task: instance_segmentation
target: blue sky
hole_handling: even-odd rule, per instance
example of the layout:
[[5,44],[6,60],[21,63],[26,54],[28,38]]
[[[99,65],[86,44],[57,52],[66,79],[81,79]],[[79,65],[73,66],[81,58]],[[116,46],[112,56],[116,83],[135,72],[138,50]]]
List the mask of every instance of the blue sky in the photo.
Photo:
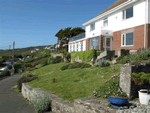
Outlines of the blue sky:
[[91,19],[107,8],[117,0],[63,0],[0,0],[0,49],[8,49],[10,44],[12,49],[13,40],[16,44],[16,48],[20,48],[32,46],[45,45],[52,45],[56,43],[57,39],[55,35],[61,28],[72,27],[80,27],[84,28],[85,27],[81,25]]

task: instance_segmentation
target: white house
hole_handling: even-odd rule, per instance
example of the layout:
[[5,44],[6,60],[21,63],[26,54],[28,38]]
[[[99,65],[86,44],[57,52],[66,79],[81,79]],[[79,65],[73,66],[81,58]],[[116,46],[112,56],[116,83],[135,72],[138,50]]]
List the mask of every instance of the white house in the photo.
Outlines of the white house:
[[83,51],[88,50],[95,48],[102,50],[100,51],[111,50],[115,50],[115,54],[117,55],[117,51],[120,49],[124,49],[137,50],[140,48],[146,48],[150,46],[150,18],[150,0],[118,0],[112,5],[107,9],[92,19],[83,24],[85,27],[85,37],[81,39],[76,39],[72,41],[70,39],[69,44],[69,49],[68,47],[69,52],[74,51],[81,51],[80,46],[81,48],[81,43],[83,43]]

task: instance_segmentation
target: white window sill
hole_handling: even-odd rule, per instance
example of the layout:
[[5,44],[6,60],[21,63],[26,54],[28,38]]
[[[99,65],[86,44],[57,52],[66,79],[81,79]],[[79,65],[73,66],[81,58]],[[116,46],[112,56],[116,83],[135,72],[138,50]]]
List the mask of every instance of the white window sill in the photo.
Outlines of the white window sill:
[[133,47],[135,45],[121,45],[121,47]]
[[126,19],[122,19],[122,21],[124,21],[134,18],[132,17]]

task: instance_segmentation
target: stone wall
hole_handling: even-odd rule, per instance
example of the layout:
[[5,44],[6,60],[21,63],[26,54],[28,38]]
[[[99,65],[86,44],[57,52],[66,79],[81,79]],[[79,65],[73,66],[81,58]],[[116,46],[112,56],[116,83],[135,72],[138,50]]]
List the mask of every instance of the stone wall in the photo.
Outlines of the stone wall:
[[122,91],[126,93],[129,98],[130,98],[131,94],[131,79],[132,67],[129,65],[122,65],[120,73],[120,86],[122,89]]
[[71,103],[62,99],[57,96],[53,94],[47,93],[47,92],[42,90],[39,88],[34,88],[30,87],[27,83],[23,83],[22,86],[22,93],[23,97],[24,97],[31,101],[32,102],[35,97],[34,95],[39,94],[44,94],[49,95],[52,101],[51,106],[50,106],[53,112],[58,113],[105,113],[109,112],[112,113],[116,113],[116,110],[109,108],[108,108],[107,104],[108,106],[108,100],[104,102],[101,102],[95,99],[89,98],[89,97],[78,99],[75,100],[74,103]]
[[122,89],[122,91],[126,93],[129,99],[133,99],[138,97],[138,92],[140,89],[144,89],[146,88],[147,90],[147,86],[145,85],[140,86],[135,84],[132,80],[131,82],[131,74],[134,72],[139,73],[137,72],[141,72],[150,73],[150,69],[149,71],[150,66],[150,62],[146,62],[148,63],[141,63],[138,65],[132,65],[126,64],[121,66],[120,77],[120,86]]

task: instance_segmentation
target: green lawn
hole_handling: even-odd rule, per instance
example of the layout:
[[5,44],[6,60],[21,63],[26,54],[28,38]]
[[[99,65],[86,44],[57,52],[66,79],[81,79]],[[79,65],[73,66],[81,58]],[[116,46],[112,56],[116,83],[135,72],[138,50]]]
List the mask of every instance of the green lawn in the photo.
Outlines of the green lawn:
[[[80,69],[81,68],[74,69],[70,69],[62,71],[59,69],[64,65],[66,65],[66,63],[60,63],[58,64],[51,64],[36,70],[34,70],[30,73],[36,74],[39,78],[39,79],[29,82],[29,86],[30,85],[35,88],[40,88],[49,92],[55,94],[64,99],[69,101],[73,101],[75,99],[90,96],[92,95],[93,91],[94,90],[98,89],[101,85],[113,75],[115,74],[119,74],[120,72],[120,64],[117,64],[115,67],[116,71],[113,71],[111,66],[107,67],[102,67],[104,68],[99,67],[95,67]],[[53,83],[53,81],[54,77],[57,81],[58,82]]]

